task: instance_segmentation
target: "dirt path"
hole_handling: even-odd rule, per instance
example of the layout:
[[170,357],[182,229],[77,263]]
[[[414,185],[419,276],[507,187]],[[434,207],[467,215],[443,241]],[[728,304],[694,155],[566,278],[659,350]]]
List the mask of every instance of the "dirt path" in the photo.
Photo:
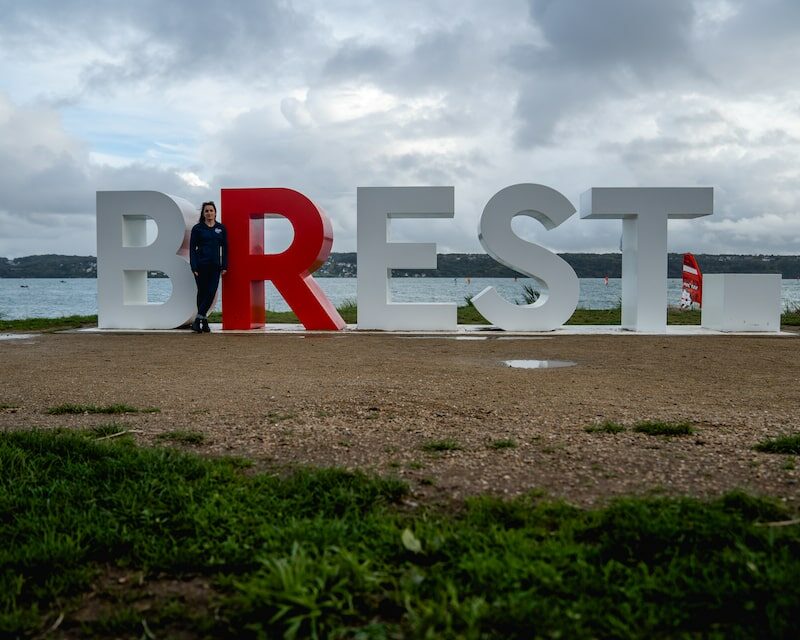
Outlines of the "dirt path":
[[[464,340],[386,335],[225,335],[163,334],[141,335],[65,333],[38,335],[31,340],[0,341],[0,405],[18,405],[0,410],[0,427],[82,427],[114,422],[139,431],[137,440],[148,445],[167,432],[190,429],[206,435],[205,443],[187,448],[206,454],[246,456],[262,467],[290,464],[334,465],[395,475],[409,481],[419,499],[450,500],[481,492],[515,494],[533,489],[580,504],[601,502],[616,495],[653,493],[711,495],[737,488],[781,498],[797,508],[800,503],[800,457],[756,453],[751,447],[763,438],[800,432],[800,340],[796,337],[732,337],[561,336],[548,338]],[[691,421],[697,434],[667,439],[626,431],[618,434],[586,433],[584,427],[610,420],[630,426],[642,420]],[[149,414],[50,416],[45,409],[62,403],[123,404],[161,409]],[[505,367],[502,360],[524,358],[574,360],[577,367],[527,371]],[[457,450],[426,451],[434,441],[450,440]]]

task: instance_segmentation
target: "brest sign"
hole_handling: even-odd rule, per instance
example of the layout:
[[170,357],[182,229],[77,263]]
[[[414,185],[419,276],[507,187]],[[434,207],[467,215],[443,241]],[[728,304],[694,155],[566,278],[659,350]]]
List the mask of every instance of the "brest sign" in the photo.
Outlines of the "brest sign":
[[[254,329],[266,324],[264,281],[270,280],[307,330],[340,330],[346,325],[311,275],[329,257],[333,241],[331,223],[321,209],[303,194],[286,188],[223,189],[221,193],[221,221],[226,225],[229,239],[228,270],[222,281],[223,329]],[[185,325],[196,313],[195,286],[188,262],[190,228],[199,220],[198,209],[184,199],[152,191],[105,191],[97,193],[98,318],[99,328],[162,329]],[[371,187],[357,189],[357,278],[358,328],[386,330],[455,330],[457,325],[456,303],[398,303],[391,300],[389,284],[391,269],[436,268],[436,243],[400,243],[388,241],[392,218],[454,218],[454,187]],[[580,286],[574,269],[555,253],[515,235],[511,222],[517,216],[530,216],[549,229],[557,228],[577,211],[560,192],[540,184],[517,184],[502,189],[489,200],[481,216],[477,235],[483,247],[495,260],[538,281],[546,290],[534,304],[518,305],[504,299],[490,286],[471,299],[477,309],[489,322],[507,331],[553,331],[567,321],[577,307]],[[693,218],[713,214],[713,188],[591,188],[580,196],[581,219],[622,219],[622,327],[635,331],[665,332],[667,300],[667,222],[673,218]],[[277,216],[288,219],[295,234],[291,245],[279,254],[264,254],[264,219]],[[160,270],[172,280],[172,296],[162,304],[147,303],[147,271]],[[147,218],[156,223],[157,237],[147,244]]]

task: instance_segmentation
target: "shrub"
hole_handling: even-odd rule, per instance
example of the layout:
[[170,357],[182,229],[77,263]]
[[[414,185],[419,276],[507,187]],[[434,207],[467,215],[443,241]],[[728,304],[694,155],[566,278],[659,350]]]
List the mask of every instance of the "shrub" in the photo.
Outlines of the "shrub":
[[693,427],[688,423],[671,423],[665,422],[654,421],[650,422],[643,422],[635,425],[633,430],[638,433],[642,433],[653,436],[666,436],[670,437],[675,436],[692,435],[694,431]]

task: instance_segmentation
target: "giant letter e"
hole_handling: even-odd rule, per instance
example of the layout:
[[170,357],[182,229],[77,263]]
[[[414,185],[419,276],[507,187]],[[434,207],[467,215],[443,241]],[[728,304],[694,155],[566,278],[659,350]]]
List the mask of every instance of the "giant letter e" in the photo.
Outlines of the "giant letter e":
[[[223,329],[249,329],[261,327],[265,322],[265,306],[264,281],[270,279],[307,330],[337,330],[345,327],[345,322],[311,276],[312,272],[321,266],[330,254],[333,238],[330,221],[318,207],[300,192],[284,188],[248,188],[244,189],[221,189],[222,220],[226,227],[229,245],[228,258],[228,271],[223,280]],[[280,254],[264,255],[264,217],[275,215],[285,217],[292,225],[295,234],[292,244]]]

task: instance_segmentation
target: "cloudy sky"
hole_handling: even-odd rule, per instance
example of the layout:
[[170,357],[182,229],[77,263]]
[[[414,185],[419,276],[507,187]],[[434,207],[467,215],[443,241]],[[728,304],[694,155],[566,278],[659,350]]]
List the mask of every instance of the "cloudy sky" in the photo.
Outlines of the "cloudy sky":
[[[483,206],[500,188],[523,181],[557,188],[577,206],[581,192],[593,186],[714,186],[716,213],[709,218],[670,222],[670,250],[716,253],[800,253],[800,2],[793,0],[413,0],[391,3],[372,0],[189,0],[108,2],[97,0],[0,0],[0,257],[46,253],[95,255],[95,191],[111,189],[152,189],[182,196],[199,205],[204,198],[217,200],[222,187],[283,186],[299,189],[322,207],[334,221],[334,251],[355,251],[356,186],[454,185],[457,209],[453,220],[397,222],[392,239],[437,242],[439,251],[481,251],[476,230]],[[558,251],[616,251],[619,245],[620,221],[580,220],[577,216],[550,232],[529,220],[515,228],[523,236]]]

